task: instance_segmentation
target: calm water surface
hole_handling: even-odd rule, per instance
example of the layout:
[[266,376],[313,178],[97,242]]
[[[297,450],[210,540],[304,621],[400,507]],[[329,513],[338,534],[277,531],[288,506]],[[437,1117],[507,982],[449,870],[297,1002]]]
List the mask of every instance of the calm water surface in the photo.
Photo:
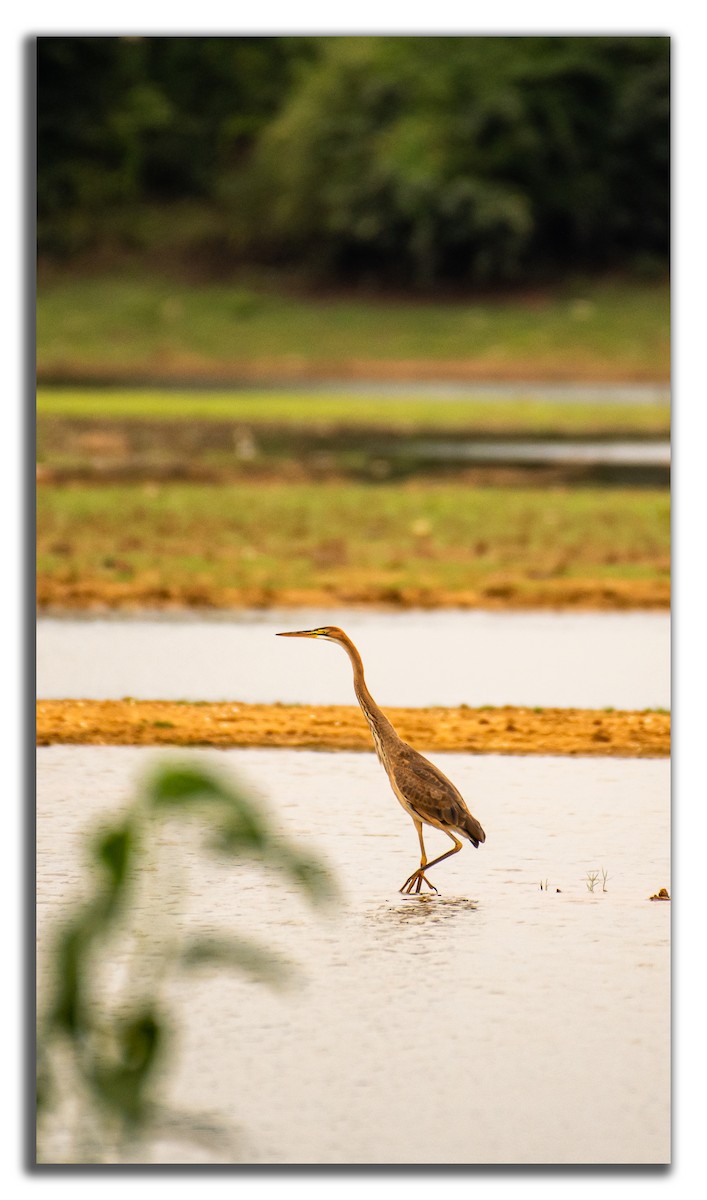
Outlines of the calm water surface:
[[562,463],[669,466],[671,458],[670,442],[614,441],[609,442],[565,441],[482,441],[465,442],[459,439],[455,441],[421,441],[404,444],[406,454],[414,451],[429,458],[451,461],[541,463],[555,462]]
[[[176,1132],[153,1149],[155,1162],[341,1163],[661,1163],[669,1158],[669,906],[647,900],[669,877],[669,768],[668,761],[433,755],[462,791],[487,832],[487,842],[433,869],[441,895],[403,899],[396,890],[418,862],[416,831],[397,803],[373,754],[240,750],[195,752],[191,757],[235,771],[255,785],[281,829],[325,858],[340,885],[340,899],[325,912],[311,909],[289,885],[253,865],[227,866],[202,852],[197,834],[171,828],[162,836],[160,871],[141,881],[139,911],[153,959],[159,961],[161,939],[175,929],[184,933],[237,932],[281,951],[300,967],[296,983],[280,992],[226,971],[168,980],[164,997],[176,1010],[179,1033],[166,1099],[177,1108],[211,1112],[238,1129],[237,1149],[194,1149]],[[175,753],[137,749],[52,746],[38,750],[38,900],[40,996],[48,933],[73,897],[82,894],[83,831],[122,806],[147,764]],[[49,1162],[70,1159],[72,1146],[59,1128],[44,1150]],[[587,872],[608,870],[607,892],[586,890]],[[440,853],[448,841],[430,831],[427,850]]]
[[342,626],[360,647],[371,691],[380,705],[518,705],[636,708],[670,707],[670,624],[665,613],[506,613],[449,611],[388,613],[353,610],[296,610],[222,615],[218,618],[40,619],[37,640],[39,698],[134,698],[325,704],[353,702],[349,663],[340,649],[325,643],[277,641],[277,630],[305,629],[328,623]]

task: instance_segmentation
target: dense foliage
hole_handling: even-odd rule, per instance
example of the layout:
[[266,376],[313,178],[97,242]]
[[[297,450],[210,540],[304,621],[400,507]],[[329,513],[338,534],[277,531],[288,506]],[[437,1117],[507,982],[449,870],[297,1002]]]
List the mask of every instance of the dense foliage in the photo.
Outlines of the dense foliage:
[[169,208],[174,245],[188,241],[191,251],[217,250],[222,260],[290,264],[322,276],[411,281],[421,286],[454,279],[503,280],[571,266],[655,265],[666,261],[669,243],[669,40],[664,38],[612,37],[452,37],[40,38],[38,44],[38,190],[40,251],[67,254],[105,241],[165,244],[166,232],[141,223],[137,214]]

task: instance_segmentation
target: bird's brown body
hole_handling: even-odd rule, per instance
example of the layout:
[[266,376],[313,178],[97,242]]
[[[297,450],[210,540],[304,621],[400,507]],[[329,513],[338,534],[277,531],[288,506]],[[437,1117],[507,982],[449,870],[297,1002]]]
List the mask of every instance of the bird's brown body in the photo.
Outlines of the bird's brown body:
[[[371,730],[376,752],[388,776],[393,792],[414,823],[418,833],[421,851],[420,867],[409,876],[400,890],[409,894],[414,889],[419,894],[423,882],[433,890],[437,890],[426,877],[425,870],[462,849],[461,836],[477,847],[486,840],[484,830],[469,810],[459,791],[440,769],[400,738],[391,723],[372,698],[365,682],[362,660],[356,646],[339,627],[328,626],[313,630],[284,633],[277,636],[321,638],[335,642],[346,650],[353,666],[354,688],[360,706]],[[426,858],[422,830],[423,824],[439,829],[454,841],[454,848],[430,862]]]

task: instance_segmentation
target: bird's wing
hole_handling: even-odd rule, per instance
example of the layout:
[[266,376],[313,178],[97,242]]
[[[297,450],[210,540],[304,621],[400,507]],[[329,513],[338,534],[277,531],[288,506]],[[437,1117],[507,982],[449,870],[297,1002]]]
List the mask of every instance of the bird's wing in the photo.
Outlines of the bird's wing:
[[422,821],[441,824],[452,829],[460,829],[476,843],[485,840],[484,830],[469,811],[461,794],[442,771],[412,748],[406,746],[400,755],[397,776],[398,786],[412,810]]

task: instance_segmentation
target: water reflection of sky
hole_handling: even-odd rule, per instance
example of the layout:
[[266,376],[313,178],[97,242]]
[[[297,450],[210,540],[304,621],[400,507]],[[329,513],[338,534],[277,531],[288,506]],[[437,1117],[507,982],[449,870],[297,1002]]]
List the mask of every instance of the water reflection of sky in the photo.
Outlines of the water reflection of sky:
[[342,625],[360,648],[370,689],[380,705],[406,706],[469,704],[637,708],[670,707],[670,625],[667,613],[503,613],[468,611],[383,613],[318,609],[228,615],[215,619],[41,619],[38,624],[38,694],[40,698],[123,698],[213,700],[297,703],[354,703],[350,667],[342,650],[327,643],[280,641],[273,635],[280,630],[312,628],[322,624]]

